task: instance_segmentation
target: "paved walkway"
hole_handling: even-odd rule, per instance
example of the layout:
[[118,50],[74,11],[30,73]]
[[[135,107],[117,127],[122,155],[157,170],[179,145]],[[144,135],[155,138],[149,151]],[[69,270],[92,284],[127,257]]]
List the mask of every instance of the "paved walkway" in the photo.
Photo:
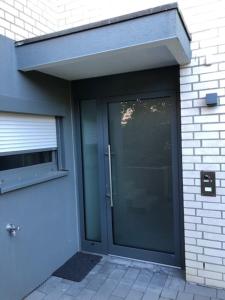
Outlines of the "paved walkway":
[[24,300],[101,300],[167,300],[171,299],[182,300],[206,300],[225,299],[225,290],[199,286],[192,284],[186,283],[180,270],[132,260],[106,256],[102,260],[86,277],[82,282],[78,283],[54,277],[49,278],[48,280]]

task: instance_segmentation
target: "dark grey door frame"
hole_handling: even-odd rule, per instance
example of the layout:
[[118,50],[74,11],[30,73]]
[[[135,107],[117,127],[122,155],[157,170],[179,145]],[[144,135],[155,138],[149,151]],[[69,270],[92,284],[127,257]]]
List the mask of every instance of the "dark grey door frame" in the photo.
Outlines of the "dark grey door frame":
[[[87,241],[85,238],[85,223],[83,193],[83,185],[82,178],[83,174],[82,159],[82,153],[81,142],[77,150],[77,161],[79,165],[79,188],[81,227],[81,240],[82,250],[107,254],[111,254],[145,260],[171,265],[183,267],[184,263],[184,243],[183,239],[184,235],[183,230],[183,209],[181,187],[181,169],[180,140],[179,105],[177,93],[169,91],[165,91],[163,92],[139,93],[125,96],[125,95],[113,97],[105,97],[96,99],[98,111],[98,124],[99,138],[98,142],[99,158],[99,168],[101,199],[101,225],[102,242]],[[137,249],[121,246],[113,245],[112,232],[112,224],[111,209],[108,196],[107,195],[108,191],[106,187],[109,179],[107,151],[108,139],[108,128],[107,103],[112,102],[121,102],[121,99],[134,100],[138,98],[143,99],[148,99],[163,98],[173,102],[173,121],[172,140],[173,148],[172,152],[173,160],[173,184],[174,218],[175,246],[175,254],[170,254],[146,250]],[[79,128],[77,138],[79,142],[81,138],[80,130],[81,123],[79,107],[79,101],[77,101],[75,107],[75,113],[76,127]]]
[[[76,167],[77,171],[79,207],[80,211],[80,240],[82,250],[101,253],[105,254],[109,253],[108,242],[110,234],[106,228],[107,224],[107,220],[110,216],[110,213],[105,196],[105,188],[107,181],[107,173],[105,177],[105,171],[107,167],[105,153],[108,149],[105,149],[107,138],[102,124],[105,122],[104,115],[106,116],[106,105],[107,101],[113,101],[130,98],[141,97],[172,97],[176,98],[174,108],[173,124],[174,128],[173,136],[174,142],[174,147],[173,158],[176,169],[176,174],[174,177],[174,184],[176,187],[174,190],[177,201],[176,219],[177,241],[177,250],[176,248],[177,258],[172,258],[172,264],[184,267],[184,228],[183,205],[182,178],[181,132],[180,115],[179,73],[179,67],[176,66],[162,68],[115,75],[76,81],[72,82],[72,93],[74,108],[75,132]],[[98,141],[100,174],[101,192],[101,199],[102,217],[101,215],[102,228],[101,232],[102,236],[102,242],[100,243],[85,240],[83,192],[82,146],[81,143],[81,133],[80,102],[83,100],[96,100],[98,107],[98,119],[99,137]],[[123,252],[121,248],[119,255],[123,255],[127,256],[130,254]],[[160,261],[162,264],[162,259],[155,257],[155,261]],[[152,259],[143,255],[143,259]],[[170,263],[165,258],[164,263]],[[137,258],[141,258],[140,254]],[[134,257],[136,255],[129,255]]]
[[[103,114],[104,122],[104,147],[106,153],[109,139],[108,119],[108,115],[107,108],[108,103],[117,102],[121,102],[122,99],[126,99],[126,101],[134,100],[139,99],[147,99],[151,102],[151,99],[166,99],[166,101],[172,101],[173,106],[172,129],[172,158],[173,166],[172,170],[173,182],[173,202],[174,224],[175,248],[175,254],[170,254],[166,253],[147,250],[139,249],[128,247],[115,245],[113,244],[112,221],[112,210],[109,199],[108,194],[109,194],[108,190],[105,190],[106,200],[107,205],[108,225],[108,253],[116,255],[123,256],[166,264],[171,265],[177,266],[181,266],[181,254],[180,227],[180,213],[178,209],[179,205],[179,199],[178,166],[178,159],[177,161],[178,153],[177,149],[178,141],[176,132],[177,130],[176,98],[176,94],[171,92],[156,92],[158,93],[137,94],[127,96],[117,97],[109,97],[102,99],[104,107],[104,116]],[[108,155],[105,155],[105,164],[106,182],[109,183],[109,171],[107,162],[108,158]]]
[[98,253],[106,254],[108,253],[107,246],[107,239],[108,241],[106,223],[107,225],[106,207],[105,196],[103,186],[107,185],[105,181],[104,167],[104,159],[101,158],[104,157],[104,152],[102,120],[102,114],[100,113],[102,109],[101,105],[99,105],[100,102],[95,99],[86,99],[89,100],[96,100],[97,104],[98,113],[97,118],[98,130],[99,134],[98,139],[98,156],[99,174],[99,178],[100,187],[99,185],[100,195],[101,219],[101,242],[93,241],[86,239],[85,226],[85,219],[84,196],[84,187],[83,180],[84,176],[83,165],[82,144],[81,129],[81,109],[80,100],[74,99],[74,110],[75,132],[75,137],[76,143],[75,152],[76,164],[78,172],[77,171],[78,189],[78,199],[80,223],[80,236],[81,250]]

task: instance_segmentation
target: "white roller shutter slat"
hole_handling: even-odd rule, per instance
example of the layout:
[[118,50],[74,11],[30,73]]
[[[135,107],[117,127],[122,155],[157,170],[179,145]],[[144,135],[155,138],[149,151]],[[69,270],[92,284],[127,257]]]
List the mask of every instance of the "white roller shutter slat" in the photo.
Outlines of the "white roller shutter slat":
[[57,147],[56,126],[56,122],[55,117],[47,116],[34,115],[24,114],[8,113],[0,112],[0,154],[8,153],[9,152],[22,151],[42,149],[54,149]]

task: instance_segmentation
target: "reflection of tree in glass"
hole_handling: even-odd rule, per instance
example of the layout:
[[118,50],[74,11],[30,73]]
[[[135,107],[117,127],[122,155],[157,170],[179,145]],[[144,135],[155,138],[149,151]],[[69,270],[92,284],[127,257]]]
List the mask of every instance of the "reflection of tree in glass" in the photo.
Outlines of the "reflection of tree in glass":
[[132,119],[132,116],[135,111],[135,107],[136,103],[134,103],[131,105],[128,104],[128,102],[121,102],[121,125],[125,126],[128,122],[128,121]]
[[159,103],[157,104],[152,104],[151,101],[145,101],[138,99],[137,98],[136,103],[131,103],[134,101],[130,101],[126,102],[126,101],[121,102],[121,125],[125,126],[126,125],[127,125],[130,120],[134,117],[135,110],[139,108],[144,108],[144,112],[147,113],[148,113],[150,109],[150,112],[165,112],[166,106],[166,102],[164,101],[159,101]]

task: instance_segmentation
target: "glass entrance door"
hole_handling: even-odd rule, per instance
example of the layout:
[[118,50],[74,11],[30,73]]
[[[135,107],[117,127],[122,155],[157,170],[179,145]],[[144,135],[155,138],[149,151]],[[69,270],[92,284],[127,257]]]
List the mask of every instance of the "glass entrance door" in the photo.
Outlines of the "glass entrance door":
[[108,143],[108,153],[107,157],[108,163],[108,187],[107,185],[110,210],[109,219],[109,247],[111,253],[124,255],[147,259],[157,259],[161,256],[161,261],[166,263],[174,259],[177,248],[176,242],[177,228],[176,218],[178,214],[176,200],[174,178],[176,164],[174,160],[177,146],[175,139],[176,131],[174,119],[175,115],[175,103],[171,97],[163,98],[148,98],[111,101],[107,101],[107,121],[106,143]]
[[[171,97],[153,98],[140,98],[130,97],[125,99],[111,99],[99,100],[97,106],[93,107],[93,101],[83,103],[82,117],[84,122],[82,131],[83,149],[84,183],[84,192],[86,196],[84,202],[86,237],[95,242],[104,243],[105,252],[112,254],[159,262],[174,265],[180,265],[180,257],[178,183],[176,124],[176,111],[175,98]],[[90,148],[89,144],[96,144],[95,148]],[[99,111],[95,110],[98,105]],[[100,176],[104,173],[104,178]]]

